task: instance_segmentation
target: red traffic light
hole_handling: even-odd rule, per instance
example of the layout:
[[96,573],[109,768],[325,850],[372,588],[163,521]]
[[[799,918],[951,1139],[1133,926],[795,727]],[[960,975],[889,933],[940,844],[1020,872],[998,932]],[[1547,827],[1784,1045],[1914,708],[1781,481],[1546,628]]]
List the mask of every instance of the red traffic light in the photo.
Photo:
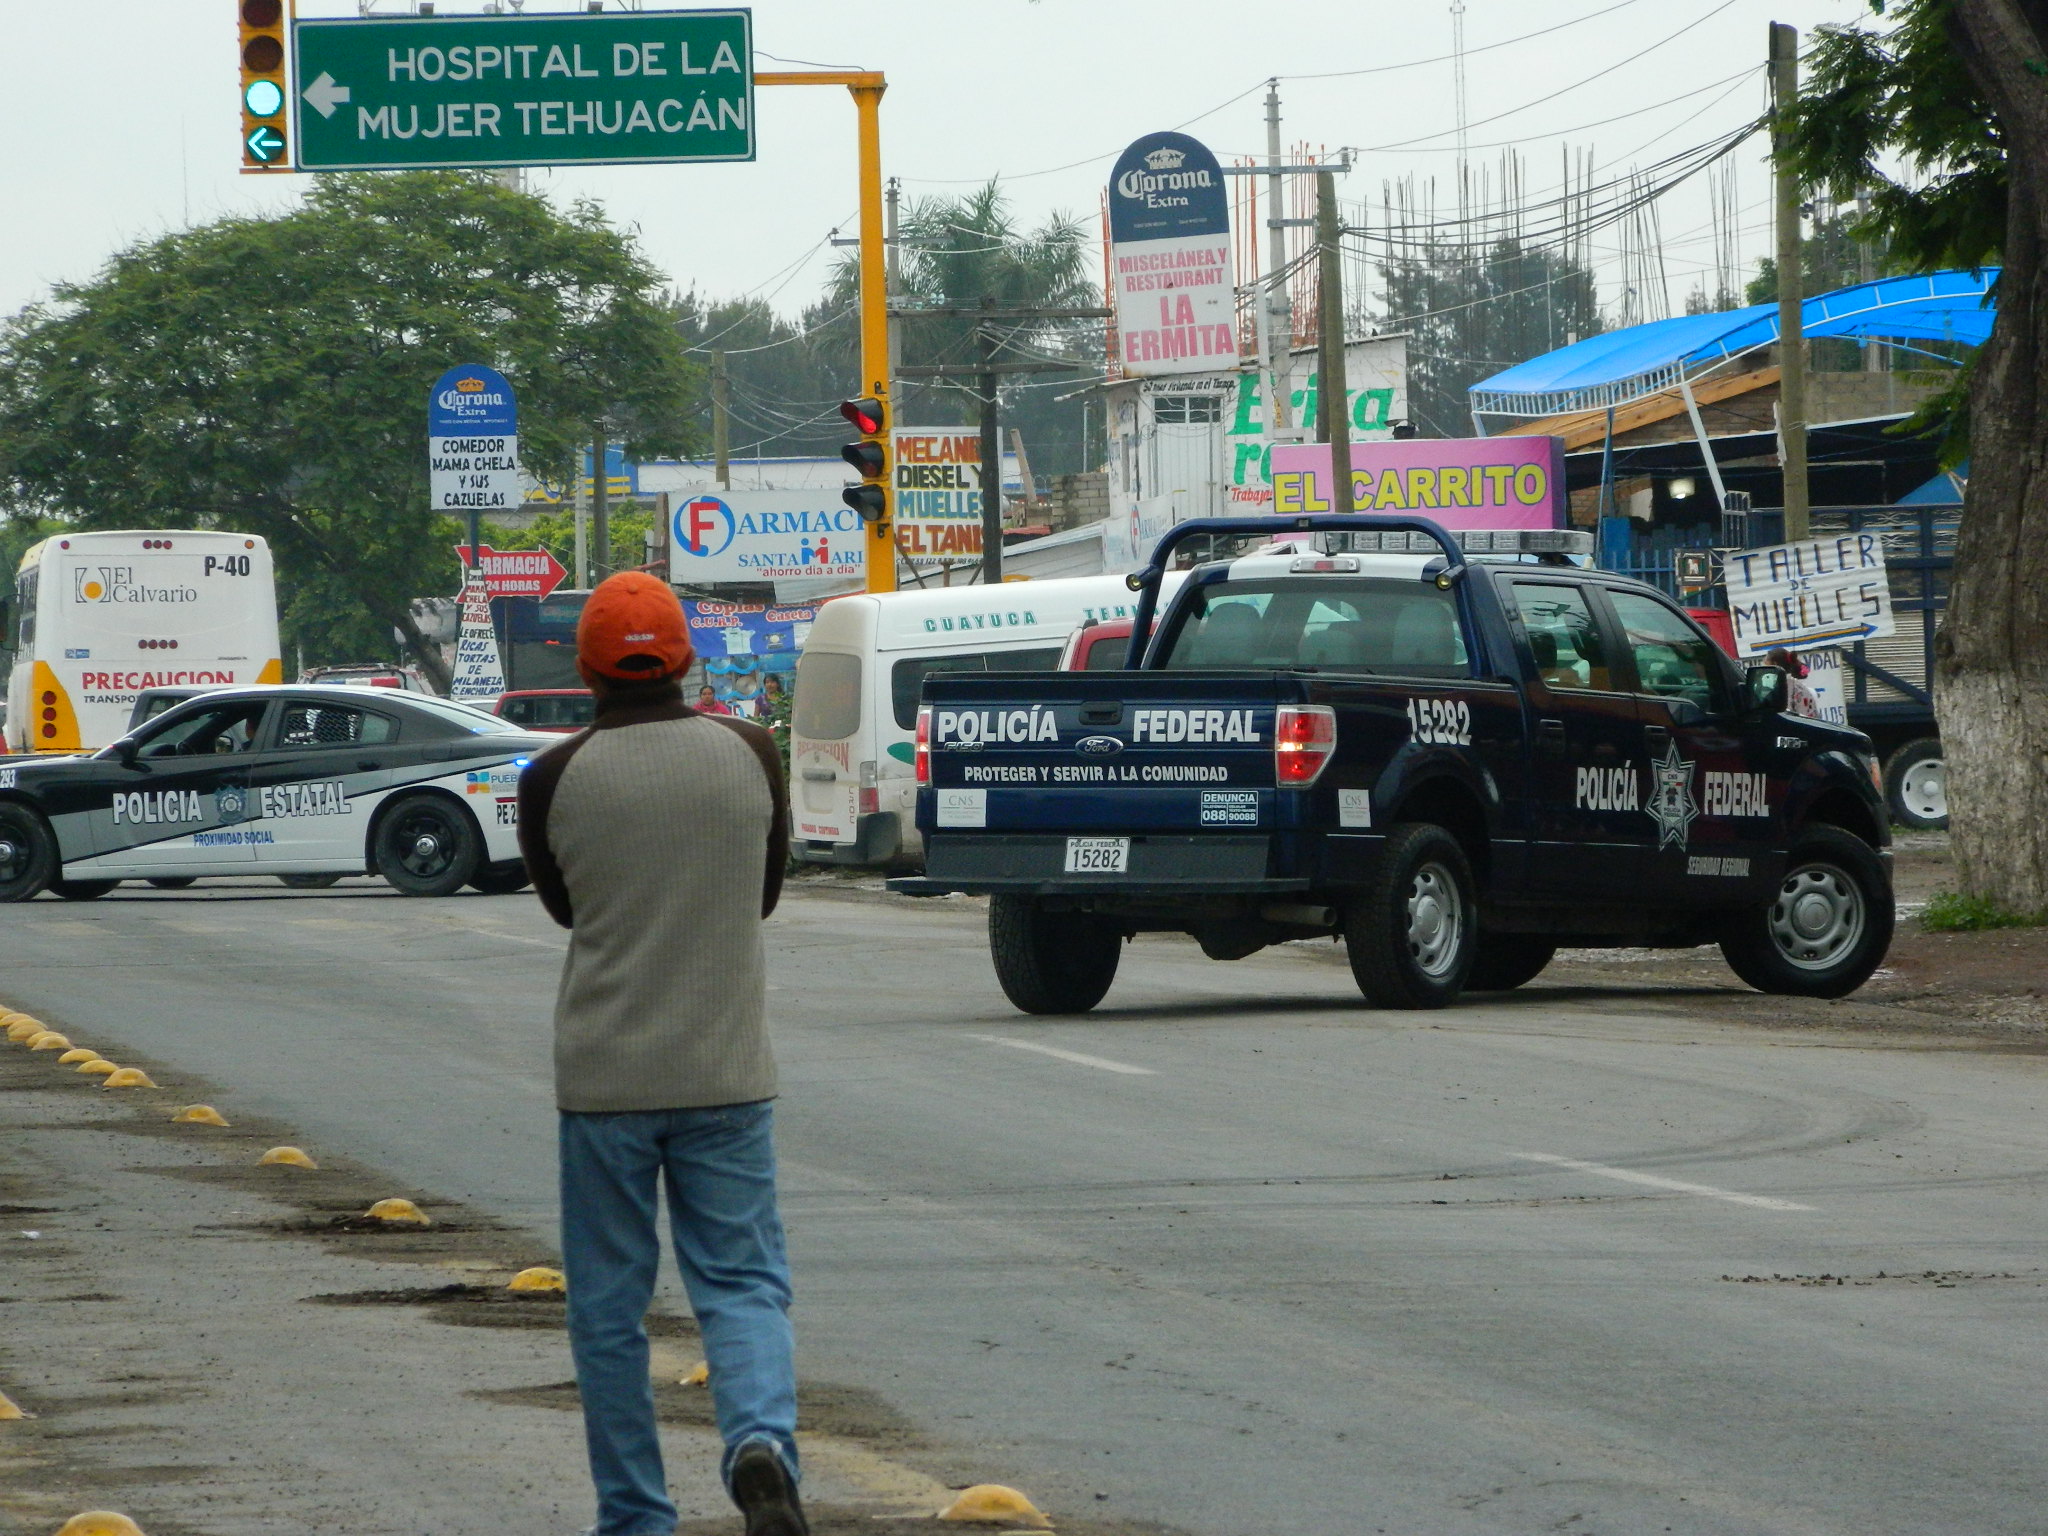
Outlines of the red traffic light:
[[873,484],[846,487],[841,494],[846,505],[855,510],[866,523],[878,523],[887,516],[887,496],[883,487]]
[[882,402],[872,397],[845,401],[839,408],[843,417],[864,435],[873,436],[884,432],[885,412]]
[[862,476],[869,479],[879,478],[886,472],[885,455],[880,444],[865,441],[844,446],[841,450],[842,457]]

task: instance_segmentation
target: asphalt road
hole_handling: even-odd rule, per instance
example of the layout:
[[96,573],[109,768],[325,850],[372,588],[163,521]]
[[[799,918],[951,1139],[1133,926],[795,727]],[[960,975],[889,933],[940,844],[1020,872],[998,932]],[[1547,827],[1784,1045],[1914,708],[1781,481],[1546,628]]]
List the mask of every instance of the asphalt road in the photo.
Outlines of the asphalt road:
[[[2048,1058],[1726,1027],[1550,988],[1425,1016],[1365,1012],[1344,969],[1291,951],[1220,966],[1178,942],[1133,945],[1106,1006],[1086,1019],[1035,1021],[1013,1013],[992,983],[978,913],[964,904],[851,902],[795,892],[772,923],[772,1007],[784,1078],[780,1133],[806,1371],[874,1388],[916,1421],[972,1446],[1051,1506],[1157,1519],[1205,1536],[1317,1533],[2039,1533],[2048,1368]],[[562,940],[529,896],[416,901],[357,880],[322,894],[251,883],[10,908],[0,918],[0,994],[214,1078],[246,1109],[280,1115],[325,1144],[544,1231],[554,1218],[547,1023]]]

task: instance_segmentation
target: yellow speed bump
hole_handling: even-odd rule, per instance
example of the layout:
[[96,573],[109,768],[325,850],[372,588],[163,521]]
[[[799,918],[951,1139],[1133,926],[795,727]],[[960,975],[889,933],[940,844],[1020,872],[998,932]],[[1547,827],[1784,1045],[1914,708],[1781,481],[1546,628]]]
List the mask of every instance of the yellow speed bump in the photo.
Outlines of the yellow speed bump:
[[159,1086],[142,1069],[132,1068],[120,1068],[106,1075],[102,1084],[102,1088],[121,1088],[140,1087],[155,1088]]
[[54,1536],[145,1536],[134,1521],[124,1514],[108,1511],[90,1511],[74,1516],[56,1532]]
[[170,1118],[176,1123],[194,1123],[222,1127],[226,1127],[230,1124],[214,1107],[204,1104],[194,1104],[183,1107]]
[[7,1397],[4,1393],[0,1393],[0,1422],[24,1420],[33,1417]]
[[525,1268],[515,1275],[507,1285],[507,1289],[513,1291],[545,1291],[562,1292],[566,1290],[565,1276],[559,1270],[540,1266]]
[[681,1386],[703,1386],[708,1385],[710,1375],[707,1362],[699,1361],[678,1381]]
[[393,1224],[431,1225],[431,1219],[410,1200],[402,1198],[387,1198],[375,1202],[365,1213],[366,1217]]
[[98,1053],[90,1048],[82,1047],[73,1047],[58,1057],[58,1064],[71,1065],[90,1060],[99,1059]]
[[43,1032],[47,1027],[40,1020],[25,1014],[13,1014],[6,1025],[8,1040],[18,1043],[24,1042],[34,1035]]
[[56,1050],[69,1050],[73,1044],[66,1036],[54,1031],[44,1030],[28,1038],[28,1048],[33,1051]]
[[954,1502],[936,1516],[938,1520],[998,1524],[1038,1529],[1051,1529],[1051,1521],[1019,1491],[1002,1485],[976,1485],[963,1490]]
[[259,1158],[259,1165],[285,1165],[308,1169],[317,1169],[319,1165],[301,1149],[293,1146],[278,1146],[268,1150]]
[[117,1064],[98,1058],[80,1063],[75,1070],[82,1074],[107,1077],[119,1070]]

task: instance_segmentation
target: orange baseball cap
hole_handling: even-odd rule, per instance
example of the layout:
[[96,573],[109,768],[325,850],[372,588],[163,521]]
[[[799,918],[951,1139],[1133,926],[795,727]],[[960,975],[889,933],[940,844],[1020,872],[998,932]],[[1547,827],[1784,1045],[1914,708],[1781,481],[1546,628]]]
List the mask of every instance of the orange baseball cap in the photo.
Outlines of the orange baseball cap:
[[671,676],[687,668],[694,654],[683,609],[670,587],[644,572],[623,572],[608,577],[590,594],[576,627],[578,661],[603,676],[624,681],[646,680]]

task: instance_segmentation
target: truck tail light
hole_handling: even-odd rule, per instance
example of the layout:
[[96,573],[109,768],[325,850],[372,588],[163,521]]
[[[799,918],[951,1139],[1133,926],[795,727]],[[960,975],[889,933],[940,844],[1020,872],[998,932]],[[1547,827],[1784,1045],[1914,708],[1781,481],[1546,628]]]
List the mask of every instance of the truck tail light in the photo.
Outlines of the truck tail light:
[[1326,706],[1281,706],[1276,713],[1275,740],[1275,783],[1282,787],[1307,787],[1315,782],[1334,753],[1336,742],[1336,723],[1333,709]]
[[932,718],[931,706],[921,705],[917,713],[915,731],[914,766],[915,783],[922,788],[931,784],[930,756],[930,737]]

